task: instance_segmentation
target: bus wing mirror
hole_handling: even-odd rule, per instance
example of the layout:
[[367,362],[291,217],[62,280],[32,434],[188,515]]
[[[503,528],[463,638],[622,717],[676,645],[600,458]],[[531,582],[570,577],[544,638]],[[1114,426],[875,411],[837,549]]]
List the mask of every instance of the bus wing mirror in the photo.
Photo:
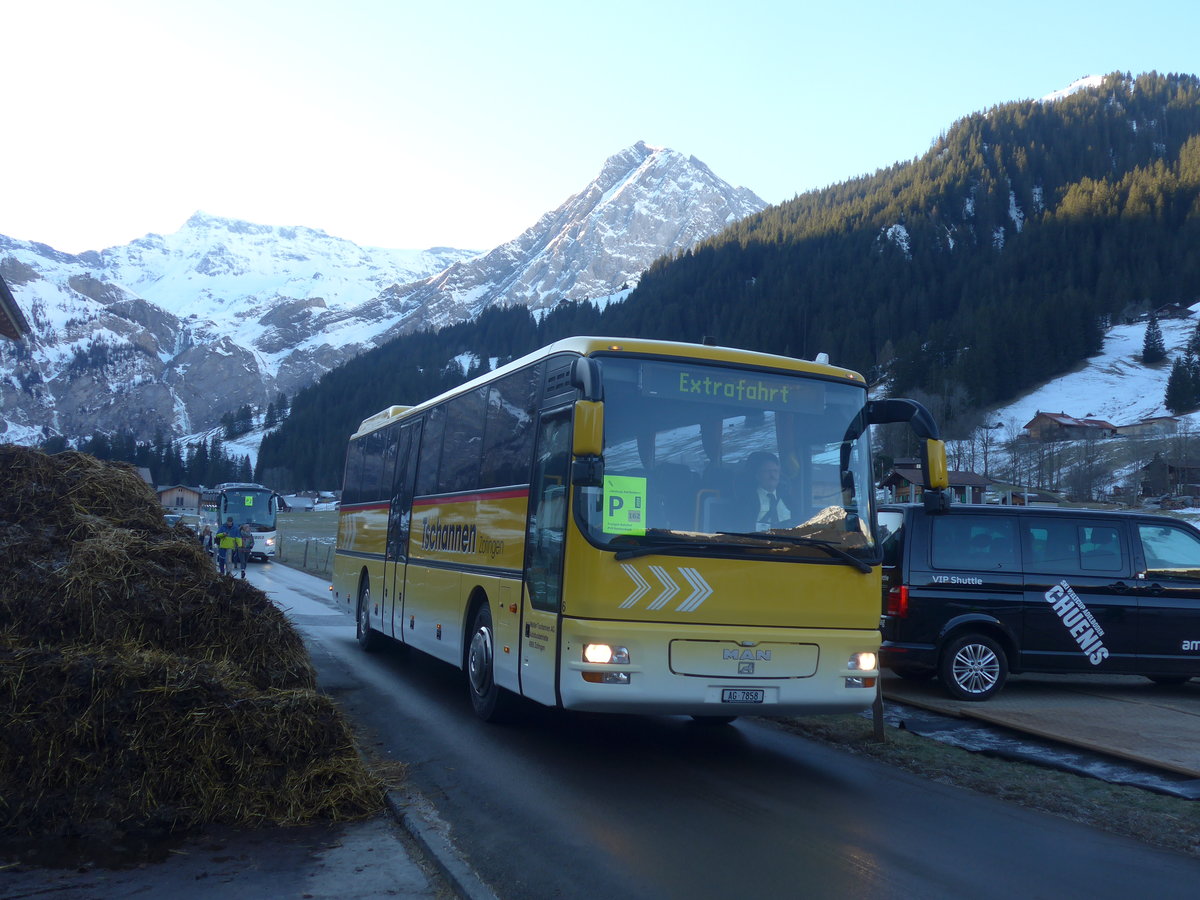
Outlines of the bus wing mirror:
[[571,379],[572,385],[579,389],[583,400],[597,402],[603,400],[603,395],[600,364],[597,360],[586,357],[578,357],[573,364]]
[[867,420],[869,424],[908,423],[920,438],[937,440],[940,436],[937,425],[931,413],[921,404],[914,400],[898,398],[868,401],[866,405]]
[[604,408],[602,403],[580,399],[575,405],[572,452],[576,457],[589,456],[600,456],[603,449],[603,420]]
[[924,474],[925,487],[934,490],[944,490],[949,487],[947,461],[944,442],[940,440],[926,439],[922,449],[923,463],[922,470]]

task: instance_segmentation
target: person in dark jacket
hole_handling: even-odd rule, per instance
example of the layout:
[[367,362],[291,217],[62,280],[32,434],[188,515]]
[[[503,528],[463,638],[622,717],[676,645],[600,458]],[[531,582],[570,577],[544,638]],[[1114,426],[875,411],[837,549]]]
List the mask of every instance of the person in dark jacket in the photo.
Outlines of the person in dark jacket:
[[241,543],[238,552],[238,561],[241,571],[241,578],[245,579],[247,565],[254,542],[254,537],[249,523],[243,523],[240,528],[239,532],[239,536]]

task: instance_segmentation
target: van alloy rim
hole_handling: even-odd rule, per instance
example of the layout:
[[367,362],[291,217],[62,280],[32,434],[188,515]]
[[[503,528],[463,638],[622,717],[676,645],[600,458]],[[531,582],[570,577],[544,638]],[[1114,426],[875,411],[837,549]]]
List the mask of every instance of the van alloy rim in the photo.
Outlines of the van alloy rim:
[[995,685],[999,676],[999,661],[995,653],[983,644],[968,644],[960,649],[954,658],[953,671],[954,680],[963,690],[973,694],[985,693]]

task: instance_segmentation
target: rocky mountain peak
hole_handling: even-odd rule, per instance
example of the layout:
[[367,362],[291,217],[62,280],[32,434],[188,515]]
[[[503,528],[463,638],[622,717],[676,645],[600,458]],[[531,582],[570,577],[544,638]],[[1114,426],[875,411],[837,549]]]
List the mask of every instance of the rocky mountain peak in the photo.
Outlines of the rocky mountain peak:
[[125,245],[74,255],[0,235],[0,268],[35,331],[25,345],[0,344],[0,361],[14,377],[0,381],[0,441],[33,444],[53,433],[76,439],[97,430],[132,429],[139,439],[151,439],[156,431],[177,437],[216,426],[222,414],[244,405],[263,407],[280,392],[291,395],[349,358],[402,333],[464,321],[493,304],[546,308],[564,300],[609,298],[631,288],[655,259],[683,250],[767,205],[749,190],[729,186],[695,158],[639,141],[608,158],[592,181],[513,240],[484,254],[461,249],[393,250],[364,247],[314,228],[257,224],[196,211],[174,234],[149,234]]

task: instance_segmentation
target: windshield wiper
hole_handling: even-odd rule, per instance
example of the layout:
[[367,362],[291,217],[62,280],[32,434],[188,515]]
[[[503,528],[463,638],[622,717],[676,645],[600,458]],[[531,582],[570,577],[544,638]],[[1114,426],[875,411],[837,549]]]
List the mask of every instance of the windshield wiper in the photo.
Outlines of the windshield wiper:
[[[653,544],[624,548],[617,551],[615,558],[619,560],[623,560],[641,556],[668,552],[679,549],[692,550],[711,550],[714,546],[712,542],[689,541],[660,541]],[[728,545],[721,544],[722,549]]]
[[865,575],[870,573],[872,568],[869,564],[851,554],[843,548],[832,542],[810,537],[776,534],[768,532],[717,532],[722,535],[749,538],[769,542],[779,542],[808,547],[816,547],[849,564]]

